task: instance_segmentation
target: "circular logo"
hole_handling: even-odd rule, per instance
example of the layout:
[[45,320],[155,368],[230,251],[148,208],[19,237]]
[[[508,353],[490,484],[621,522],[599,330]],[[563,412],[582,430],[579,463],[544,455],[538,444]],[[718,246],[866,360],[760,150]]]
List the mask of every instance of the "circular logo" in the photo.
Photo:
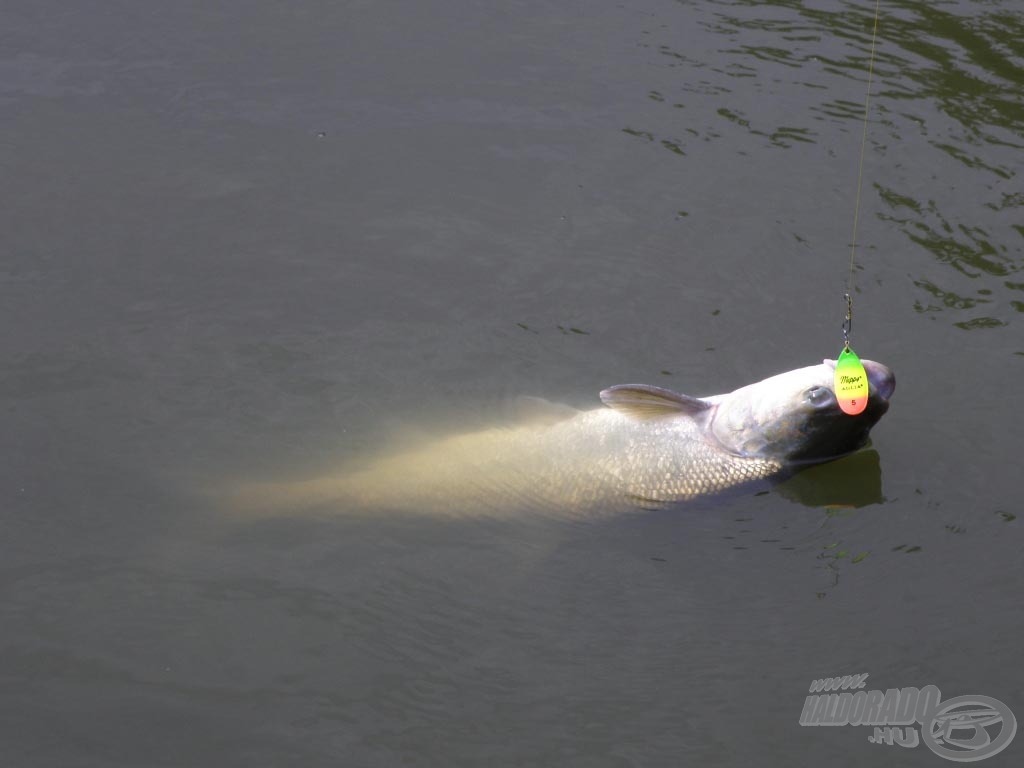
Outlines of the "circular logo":
[[1016,719],[1008,707],[997,699],[978,695],[963,695],[938,703],[929,721],[922,723],[922,740],[936,754],[951,761],[967,762],[981,760],[996,754],[1004,749],[1014,737],[1016,730]]

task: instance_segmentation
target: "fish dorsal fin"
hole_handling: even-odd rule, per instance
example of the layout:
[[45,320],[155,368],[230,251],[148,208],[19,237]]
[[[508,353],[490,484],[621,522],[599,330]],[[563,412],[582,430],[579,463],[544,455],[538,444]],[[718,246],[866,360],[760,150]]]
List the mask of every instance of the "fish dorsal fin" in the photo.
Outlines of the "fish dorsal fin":
[[640,419],[654,419],[681,415],[696,416],[704,413],[713,407],[712,404],[700,399],[655,386],[638,384],[615,385],[601,392],[600,396],[604,404],[626,415]]

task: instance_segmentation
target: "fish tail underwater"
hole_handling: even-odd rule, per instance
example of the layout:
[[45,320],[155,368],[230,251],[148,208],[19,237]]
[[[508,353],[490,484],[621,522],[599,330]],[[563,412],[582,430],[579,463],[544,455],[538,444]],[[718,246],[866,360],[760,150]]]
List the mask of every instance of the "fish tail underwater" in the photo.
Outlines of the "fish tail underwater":
[[384,510],[441,515],[507,514],[531,508],[575,516],[680,504],[788,477],[801,468],[844,456],[864,446],[872,428],[886,412],[895,387],[894,373],[880,362],[863,361],[869,384],[868,403],[857,416],[842,412],[834,390],[835,361],[825,360],[821,364],[782,373],[722,395],[694,397],[645,384],[618,385],[600,392],[605,407],[580,412],[567,408],[545,421],[492,427],[397,447],[362,464],[298,479],[250,481],[233,485],[227,493],[230,508],[237,514],[281,515],[313,510],[340,512]]

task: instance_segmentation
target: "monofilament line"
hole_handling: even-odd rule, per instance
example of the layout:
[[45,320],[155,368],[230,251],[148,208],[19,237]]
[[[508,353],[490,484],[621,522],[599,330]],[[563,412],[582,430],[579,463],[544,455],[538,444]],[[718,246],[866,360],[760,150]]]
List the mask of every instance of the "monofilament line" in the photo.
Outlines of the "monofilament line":
[[880,0],[876,0],[870,51],[868,72],[863,121],[862,138],[855,197],[855,206],[851,244],[851,249],[847,293],[852,296],[855,258],[860,207],[864,164],[868,131],[871,88],[880,10]]

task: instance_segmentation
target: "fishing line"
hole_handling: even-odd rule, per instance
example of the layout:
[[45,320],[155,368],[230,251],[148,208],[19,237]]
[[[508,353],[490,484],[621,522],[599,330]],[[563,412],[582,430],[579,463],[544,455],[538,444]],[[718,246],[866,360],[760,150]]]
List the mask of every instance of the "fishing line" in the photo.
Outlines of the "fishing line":
[[871,88],[880,12],[880,0],[876,0],[870,50],[859,163],[857,177],[849,269],[845,295],[846,311],[843,326],[843,348],[835,363],[834,390],[841,409],[849,415],[857,415],[864,410],[868,402],[869,388],[865,369],[850,345],[850,335],[852,331],[852,295],[854,291],[854,269],[862,190],[863,172],[868,132]]

